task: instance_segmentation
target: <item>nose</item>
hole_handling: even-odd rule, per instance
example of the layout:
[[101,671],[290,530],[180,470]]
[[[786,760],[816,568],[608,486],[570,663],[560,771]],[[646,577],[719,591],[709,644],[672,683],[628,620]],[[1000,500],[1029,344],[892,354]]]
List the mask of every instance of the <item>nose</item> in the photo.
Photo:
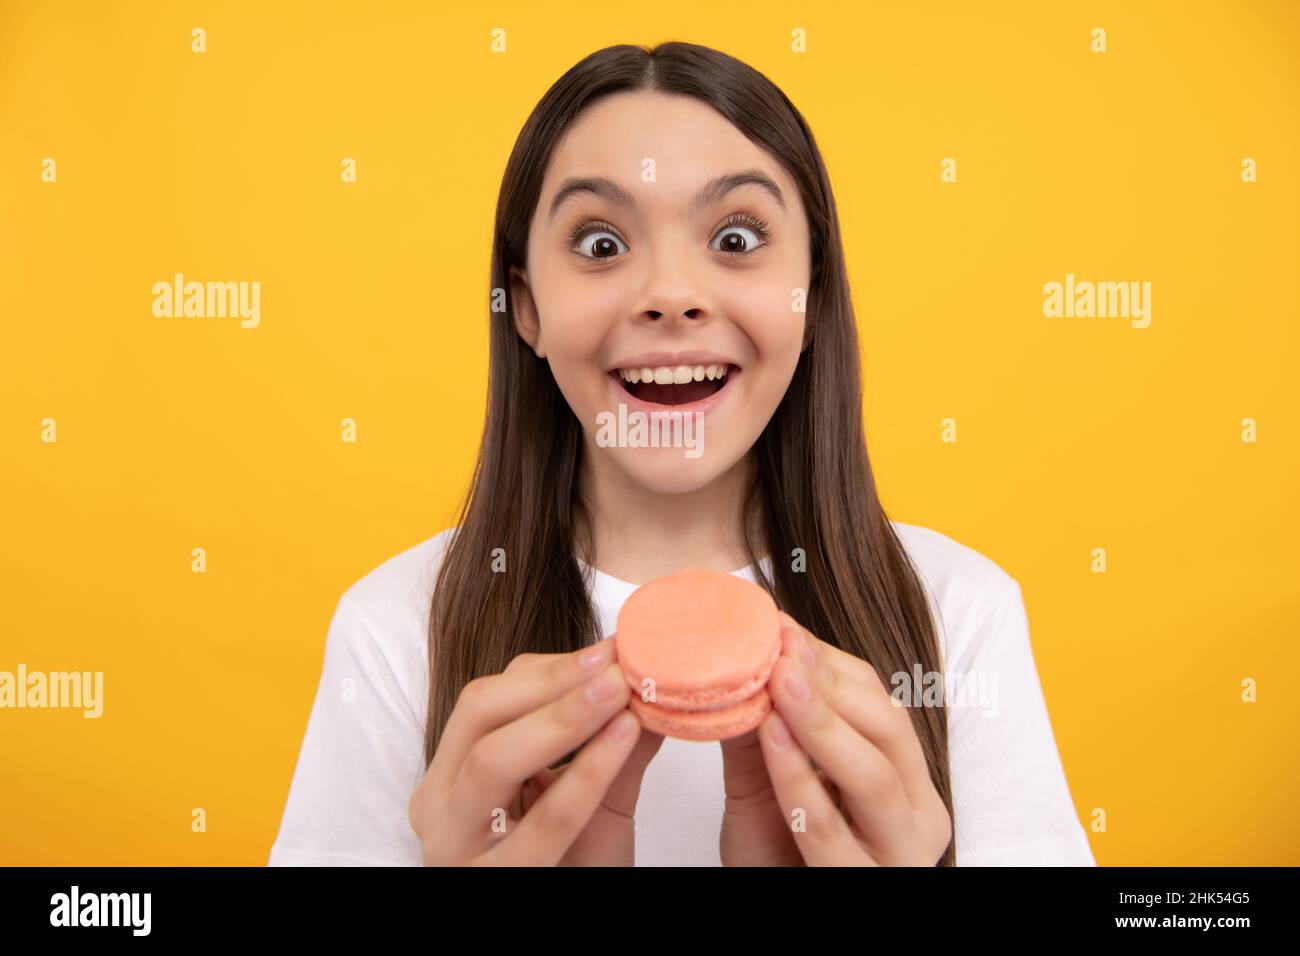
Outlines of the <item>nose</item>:
[[648,309],[643,313],[645,318],[652,320],[657,320],[679,316],[684,319],[697,319],[702,317],[704,313],[701,307],[680,308],[668,307],[664,310]]
[[703,287],[696,277],[695,266],[684,253],[673,254],[663,251],[652,258],[649,275],[646,280],[641,307],[634,313],[640,320],[657,323],[673,323],[690,320],[697,321],[707,318],[710,313]]

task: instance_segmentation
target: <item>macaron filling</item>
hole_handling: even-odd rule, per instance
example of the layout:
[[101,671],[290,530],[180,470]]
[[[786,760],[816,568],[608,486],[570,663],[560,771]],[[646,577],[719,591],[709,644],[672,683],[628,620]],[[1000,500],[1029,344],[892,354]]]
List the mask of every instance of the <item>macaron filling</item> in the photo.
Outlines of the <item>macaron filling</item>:
[[780,654],[780,643],[774,647],[770,658],[756,675],[740,684],[723,688],[675,689],[662,687],[656,679],[652,685],[654,692],[653,699],[648,701],[642,699],[647,688],[645,680],[654,680],[653,675],[636,674],[627,664],[622,664],[630,689],[640,702],[680,711],[708,711],[721,709],[743,702],[765,687]]

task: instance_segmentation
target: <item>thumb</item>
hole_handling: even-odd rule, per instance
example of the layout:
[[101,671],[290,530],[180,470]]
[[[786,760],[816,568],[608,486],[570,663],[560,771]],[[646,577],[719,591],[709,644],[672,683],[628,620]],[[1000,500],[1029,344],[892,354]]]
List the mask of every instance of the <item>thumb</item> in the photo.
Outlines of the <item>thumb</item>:
[[770,787],[770,780],[758,735],[760,730],[756,728],[740,736],[720,741],[723,761],[724,784],[727,795],[733,797],[745,795]]
[[664,740],[664,736],[639,726],[637,741],[616,778],[610,785],[603,803],[607,808],[624,815],[630,816],[634,813],[645,771],[659,750]]

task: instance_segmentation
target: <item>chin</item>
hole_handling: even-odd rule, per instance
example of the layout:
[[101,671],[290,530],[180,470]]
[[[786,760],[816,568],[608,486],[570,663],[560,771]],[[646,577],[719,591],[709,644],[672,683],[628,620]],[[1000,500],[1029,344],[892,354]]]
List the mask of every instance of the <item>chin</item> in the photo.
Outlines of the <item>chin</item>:
[[618,467],[639,485],[650,491],[663,494],[680,494],[694,492],[706,487],[727,471],[729,467],[719,458],[719,450],[709,451],[697,458],[687,458],[682,448],[624,448],[615,450]]

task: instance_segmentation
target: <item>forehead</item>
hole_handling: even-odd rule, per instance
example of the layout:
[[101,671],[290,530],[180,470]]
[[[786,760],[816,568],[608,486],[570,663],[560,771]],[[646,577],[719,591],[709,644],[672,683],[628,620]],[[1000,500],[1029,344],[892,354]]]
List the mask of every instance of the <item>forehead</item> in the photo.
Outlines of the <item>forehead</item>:
[[[538,213],[544,216],[551,197],[568,177],[606,176],[637,196],[638,203],[650,198],[663,198],[675,203],[686,202],[700,185],[716,177],[743,169],[759,169],[777,182],[789,203],[798,201],[796,187],[781,165],[712,107],[691,96],[643,90],[610,94],[589,105],[573,122],[556,145],[543,181]],[[643,175],[647,160],[654,160],[654,180],[646,182]]]

